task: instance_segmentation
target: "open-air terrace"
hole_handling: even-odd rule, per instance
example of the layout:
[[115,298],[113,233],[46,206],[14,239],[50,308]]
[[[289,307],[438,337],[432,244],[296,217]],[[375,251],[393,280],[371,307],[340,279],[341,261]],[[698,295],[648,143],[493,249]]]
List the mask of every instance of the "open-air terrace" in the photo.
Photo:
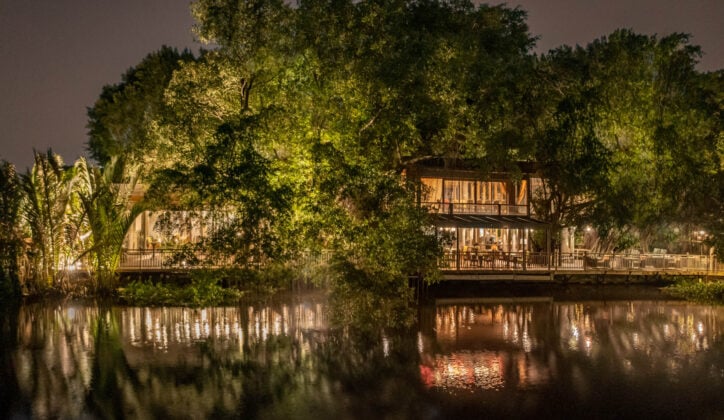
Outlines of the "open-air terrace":
[[[702,274],[719,275],[724,274],[724,270],[716,259],[708,255],[672,254],[654,253],[638,254],[590,253],[581,251],[573,253],[517,252],[480,252],[472,250],[458,253],[452,250],[444,253],[439,265],[443,273],[533,273],[569,272],[578,273],[633,273]],[[200,268],[176,257],[177,251],[170,249],[145,250],[124,250],[119,268],[119,272],[170,271]],[[316,264],[326,264],[332,252],[323,252],[321,255],[307,259]],[[219,267],[225,264],[212,264],[211,266]],[[210,267],[207,263],[202,267]]]

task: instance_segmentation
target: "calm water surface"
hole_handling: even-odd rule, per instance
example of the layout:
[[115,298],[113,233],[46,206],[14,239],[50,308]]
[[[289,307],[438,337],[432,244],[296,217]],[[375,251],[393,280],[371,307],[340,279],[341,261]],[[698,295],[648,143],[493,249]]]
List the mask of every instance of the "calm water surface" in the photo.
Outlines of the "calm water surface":
[[205,309],[123,307],[75,304],[35,304],[5,311],[2,319],[0,417],[23,418],[343,418],[636,418],[724,418],[724,307],[656,300],[560,301],[549,297],[490,299],[441,299],[418,308],[418,327],[402,332],[355,333],[353,328],[333,328],[324,297],[310,295],[284,298],[267,304]]

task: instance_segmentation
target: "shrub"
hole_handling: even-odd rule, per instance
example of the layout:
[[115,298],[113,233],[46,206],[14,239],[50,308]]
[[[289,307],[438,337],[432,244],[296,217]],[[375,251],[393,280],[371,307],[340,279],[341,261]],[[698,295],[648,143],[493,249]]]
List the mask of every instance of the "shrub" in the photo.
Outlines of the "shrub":
[[120,295],[128,304],[142,306],[189,306],[193,307],[212,306],[237,302],[242,297],[243,293],[236,289],[228,289],[220,286],[221,274],[212,270],[198,270],[191,273],[191,282],[186,285],[180,285],[165,284],[161,282],[155,282],[139,280],[131,282],[126,288],[120,289]]
[[693,280],[682,281],[662,289],[665,293],[672,296],[694,301],[710,303],[724,304],[724,282],[720,281],[711,281],[707,282],[700,280]]

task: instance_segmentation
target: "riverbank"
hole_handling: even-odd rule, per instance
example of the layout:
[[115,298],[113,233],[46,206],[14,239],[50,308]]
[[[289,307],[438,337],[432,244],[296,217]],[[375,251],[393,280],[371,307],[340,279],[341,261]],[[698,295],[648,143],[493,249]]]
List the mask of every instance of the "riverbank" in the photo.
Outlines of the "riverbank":
[[672,297],[664,293],[659,285],[623,284],[546,284],[532,283],[502,284],[459,282],[448,282],[441,284],[436,284],[418,292],[421,301],[455,300],[484,299],[497,299],[544,298],[559,301],[582,300],[610,301],[633,300],[643,299],[650,300],[672,300]]
[[[225,305],[232,306],[247,298],[266,298],[281,292],[315,288],[312,282],[298,280],[290,271],[278,270],[266,272],[230,272],[215,270],[196,270],[192,271],[141,276],[122,276],[116,288],[101,290],[93,288],[89,279],[64,288],[51,288],[25,296],[26,300],[35,301],[49,299],[106,299],[123,305],[138,306],[174,306],[197,307]],[[431,284],[418,280],[410,283],[416,290],[415,296],[420,300],[443,298],[458,299],[462,298],[538,296],[552,296],[555,300],[578,299],[618,300],[635,299],[680,299],[705,303],[724,304],[724,281],[719,280],[707,281],[701,277],[685,276],[662,276],[650,277],[643,281],[632,281],[622,276],[597,276],[573,280],[565,279],[543,282],[512,281],[503,279],[496,281],[446,280]]]
[[499,278],[478,279],[474,277],[463,277],[459,279],[446,279],[431,285],[426,285],[420,281],[414,281],[420,298],[456,298],[479,297],[514,297],[523,294],[533,296],[554,296],[558,299],[565,299],[570,293],[576,299],[628,299],[645,298],[678,299],[705,303],[724,304],[724,280],[718,277],[711,277],[684,275],[660,274],[656,273],[645,276],[630,276],[623,274],[581,274],[573,276],[556,274],[545,281],[535,280]]
[[289,269],[277,267],[263,271],[245,270],[218,270],[202,269],[173,272],[124,274],[115,279],[112,285],[101,287],[86,273],[76,273],[73,277],[49,287],[28,289],[23,287],[20,294],[3,296],[3,300],[20,300],[32,302],[48,300],[106,300],[125,305],[136,306],[175,306],[196,307],[226,305],[234,305],[246,297],[268,297],[278,292],[295,289],[294,275]]
[[701,279],[687,279],[666,287],[661,290],[668,295],[686,300],[724,305],[724,281],[704,281]]

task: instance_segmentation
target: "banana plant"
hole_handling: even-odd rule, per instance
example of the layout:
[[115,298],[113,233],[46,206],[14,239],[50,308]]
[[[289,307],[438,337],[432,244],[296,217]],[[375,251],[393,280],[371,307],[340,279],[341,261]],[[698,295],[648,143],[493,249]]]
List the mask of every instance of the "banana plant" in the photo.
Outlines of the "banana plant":
[[24,202],[22,206],[22,217],[29,231],[31,239],[31,257],[35,271],[32,276],[36,287],[44,288],[52,286],[60,280],[63,273],[62,256],[68,252],[69,246],[65,229],[66,225],[66,215],[71,193],[74,175],[74,170],[64,168],[61,156],[54,154],[50,149],[45,153],[34,151],[34,167],[21,176],[21,186],[24,193]]
[[115,272],[120,262],[124,237],[130,225],[142,210],[141,205],[132,205],[130,201],[131,194],[138,180],[138,168],[125,166],[114,158],[103,168],[90,166],[84,158],[80,158],[75,165],[78,182],[76,188],[76,193],[84,213],[86,232],[80,236],[87,238],[84,244],[84,251],[78,258],[88,257],[94,274],[95,286],[102,290],[109,290],[115,285]]

